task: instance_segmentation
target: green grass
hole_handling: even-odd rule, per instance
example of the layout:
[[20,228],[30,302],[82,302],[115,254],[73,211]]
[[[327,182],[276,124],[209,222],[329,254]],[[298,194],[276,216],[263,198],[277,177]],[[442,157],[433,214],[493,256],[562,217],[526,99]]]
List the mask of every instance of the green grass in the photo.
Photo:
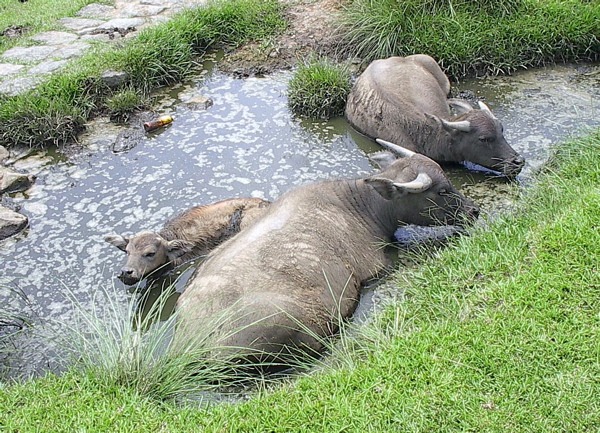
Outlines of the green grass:
[[127,122],[133,112],[149,107],[150,103],[150,98],[133,88],[126,88],[115,93],[106,99],[106,106],[111,120],[118,122]]
[[118,386],[85,374],[71,372],[62,377],[51,376],[0,389],[0,423],[8,431],[128,431],[279,432],[377,432],[390,431],[423,432],[592,432],[600,430],[600,347],[600,285],[597,274],[600,255],[600,129],[587,136],[564,144],[538,177],[536,185],[524,192],[515,211],[430,256],[417,270],[400,270],[393,278],[406,293],[404,301],[390,306],[371,323],[345,336],[324,365],[311,374],[255,394],[249,401],[198,408],[159,403],[127,386]]
[[32,91],[13,97],[0,97],[0,144],[7,146],[19,145],[42,146],[72,141],[83,128],[86,121],[104,110],[107,104],[107,99],[123,89],[110,90],[99,79],[102,72],[109,69],[123,70],[130,75],[124,86],[127,90],[135,90],[141,97],[159,87],[181,81],[192,73],[200,56],[207,50],[235,46],[246,41],[260,39],[280,31],[286,26],[282,16],[282,6],[275,0],[211,0],[206,6],[180,13],[167,22],[144,30],[122,48],[101,47],[71,64],[68,70],[55,74]]
[[52,0],[40,0],[20,2],[19,0],[0,0],[0,33],[13,26],[22,27],[26,30],[22,36],[15,38],[9,38],[0,36],[0,54],[17,44],[23,43],[26,38],[42,31],[57,30],[61,28],[57,20],[61,18],[74,16],[83,7],[92,3],[112,4],[107,0],[72,0],[68,1]]
[[347,97],[351,87],[351,79],[349,69],[343,65],[338,65],[327,59],[314,57],[307,60],[296,69],[288,85],[288,103],[290,108],[294,113],[314,118],[329,118],[343,115]]
[[539,66],[556,62],[564,62],[580,60],[597,60],[600,55],[600,8],[597,1],[571,0],[530,0],[499,2],[469,1],[436,1],[410,0],[399,2],[392,0],[371,1],[367,0],[353,0],[345,9],[341,16],[339,34],[342,39],[342,49],[346,55],[361,57],[366,62],[395,55],[403,56],[418,53],[426,53],[438,60],[447,73],[453,77],[482,74],[506,74],[522,68]]

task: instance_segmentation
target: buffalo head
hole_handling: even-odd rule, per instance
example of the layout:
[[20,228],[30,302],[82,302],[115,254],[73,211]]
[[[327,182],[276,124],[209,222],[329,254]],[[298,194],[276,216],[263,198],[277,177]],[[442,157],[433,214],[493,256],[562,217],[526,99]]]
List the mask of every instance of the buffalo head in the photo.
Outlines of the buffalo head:
[[152,273],[165,269],[178,258],[192,250],[193,244],[186,241],[177,239],[168,241],[158,234],[150,231],[143,231],[130,238],[115,234],[105,236],[105,241],[127,253],[127,262],[121,269],[118,278],[128,285],[134,285]]
[[440,166],[434,161],[427,157],[381,139],[377,139],[378,143],[392,151],[396,155],[401,157],[398,161],[390,152],[379,152],[374,159],[382,169],[381,173],[366,179],[367,183],[371,184],[384,199],[389,200],[401,199],[403,203],[402,207],[409,210],[409,214],[406,218],[412,224],[424,226],[439,225],[455,225],[462,226],[472,222],[479,216],[479,209],[476,204],[456,190],[448,179]]
[[451,151],[455,159],[474,163],[490,169],[498,171],[509,177],[515,177],[521,170],[525,162],[524,158],[515,151],[507,142],[503,134],[503,125],[483,102],[479,102],[480,110],[475,110],[467,103],[455,100],[449,100],[450,105],[458,109],[460,113],[453,121],[442,119],[432,115],[428,115],[442,124],[443,129],[452,136],[452,147]]

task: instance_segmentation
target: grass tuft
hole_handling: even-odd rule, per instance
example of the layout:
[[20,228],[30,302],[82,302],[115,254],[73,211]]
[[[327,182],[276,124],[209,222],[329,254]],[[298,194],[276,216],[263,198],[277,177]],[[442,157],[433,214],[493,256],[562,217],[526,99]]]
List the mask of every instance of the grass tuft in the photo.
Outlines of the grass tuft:
[[149,103],[149,99],[134,89],[130,88],[126,88],[114,94],[106,99],[106,104],[107,110],[112,121],[124,123],[128,121],[132,113],[148,107]]
[[309,59],[298,67],[288,85],[288,103],[292,111],[297,114],[314,118],[329,118],[343,115],[347,97],[351,87],[350,73],[347,66],[336,64],[325,58],[314,57]]
[[[222,390],[224,385],[231,386],[242,380],[242,375],[234,367],[233,360],[223,355],[221,349],[209,343],[211,337],[225,318],[220,318],[191,334],[177,324],[178,312],[161,322],[164,309],[173,293],[167,288],[142,315],[142,306],[136,298],[124,305],[116,300],[115,288],[99,290],[90,305],[83,305],[70,295],[75,310],[74,325],[63,326],[56,338],[62,351],[63,364],[70,370],[79,371],[96,382],[110,386],[129,389],[142,396],[158,401],[172,401],[201,400],[207,393]],[[177,338],[172,338],[176,330]]]

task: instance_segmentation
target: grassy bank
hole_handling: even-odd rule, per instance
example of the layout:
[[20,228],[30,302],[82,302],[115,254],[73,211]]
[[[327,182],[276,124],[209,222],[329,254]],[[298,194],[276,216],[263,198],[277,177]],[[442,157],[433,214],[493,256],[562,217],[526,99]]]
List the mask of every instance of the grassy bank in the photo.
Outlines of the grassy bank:
[[598,60],[600,53],[600,8],[597,1],[575,0],[506,0],[491,1],[409,0],[400,2],[393,0],[352,0],[341,17],[341,35],[346,54],[360,57],[367,61],[394,55],[404,56],[416,53],[426,53],[437,59],[449,75],[456,77],[479,74],[502,74],[526,67],[533,67],[551,63],[584,60]]
[[588,432],[600,430],[600,363],[598,345],[600,330],[600,287],[597,274],[600,261],[600,129],[584,138],[565,144],[539,176],[536,185],[524,193],[516,212],[442,250],[416,271],[399,271],[393,278],[407,291],[404,303],[389,306],[376,322],[360,329],[359,334],[338,349],[331,367],[258,395],[248,401],[199,409],[157,402],[126,387],[107,383],[85,374],[70,373],[6,387],[0,391],[0,424],[8,431],[118,431],[297,432],[382,431]]
[[[74,62],[66,71],[56,74],[30,92],[13,97],[0,97],[0,143],[6,146],[19,145],[39,146],[68,142],[74,140],[83,127],[86,120],[110,108],[115,93],[135,91],[141,102],[149,92],[158,87],[180,81],[191,74],[199,56],[209,49],[237,46],[247,41],[260,39],[280,31],[286,26],[282,16],[282,6],[275,0],[214,0],[208,2],[207,6],[180,13],[167,22],[145,30],[122,48],[104,47]],[[108,70],[125,71],[129,76],[120,89],[111,89],[100,79],[102,72]],[[138,102],[134,101],[129,105],[138,106]]]

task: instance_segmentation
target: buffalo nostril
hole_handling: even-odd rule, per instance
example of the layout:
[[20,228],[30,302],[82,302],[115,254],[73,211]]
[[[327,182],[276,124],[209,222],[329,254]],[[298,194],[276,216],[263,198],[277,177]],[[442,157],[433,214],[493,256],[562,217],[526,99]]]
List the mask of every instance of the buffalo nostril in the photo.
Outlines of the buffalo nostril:
[[525,160],[522,156],[518,155],[520,156],[515,157],[512,162],[514,165],[519,166],[519,167],[524,165],[525,161]]
[[132,276],[134,270],[130,268],[124,268],[122,269],[121,270],[121,275],[126,276]]

